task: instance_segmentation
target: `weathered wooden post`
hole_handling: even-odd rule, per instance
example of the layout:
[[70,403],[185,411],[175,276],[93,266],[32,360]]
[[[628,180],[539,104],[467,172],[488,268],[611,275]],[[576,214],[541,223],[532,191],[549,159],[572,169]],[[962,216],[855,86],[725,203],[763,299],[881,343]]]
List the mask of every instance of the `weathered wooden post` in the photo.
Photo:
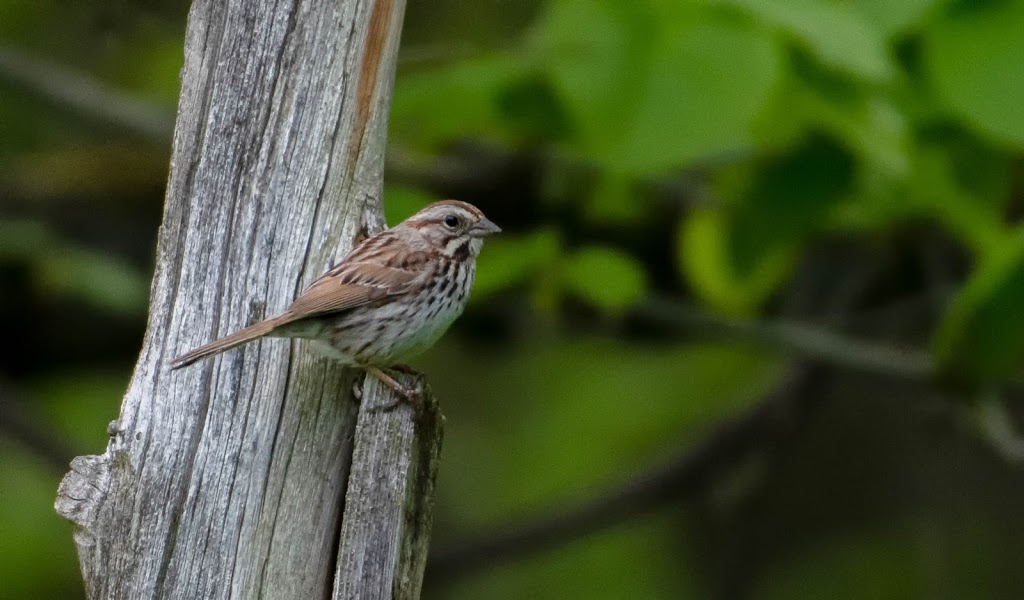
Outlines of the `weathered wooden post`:
[[189,15],[180,100],[163,222],[160,231],[148,326],[140,357],[104,454],[76,458],[59,489],[56,509],[76,525],[75,539],[88,594],[93,598],[416,598],[419,592],[431,519],[431,501],[443,421],[432,401],[417,423],[406,406],[388,413],[366,409],[393,400],[384,387],[309,353],[300,341],[264,340],[184,370],[170,372],[168,362],[176,354],[284,308],[294,296],[348,248],[360,231],[381,228],[380,196],[387,117],[405,0],[195,0]]

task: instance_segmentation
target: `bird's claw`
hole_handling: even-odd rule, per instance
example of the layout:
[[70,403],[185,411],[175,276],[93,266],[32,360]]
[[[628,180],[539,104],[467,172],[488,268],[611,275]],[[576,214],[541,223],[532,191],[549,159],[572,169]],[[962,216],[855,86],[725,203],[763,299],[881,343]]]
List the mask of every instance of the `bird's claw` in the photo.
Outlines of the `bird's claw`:
[[425,408],[425,381],[424,376],[404,364],[391,368],[396,371],[414,376],[415,387],[411,389],[404,386],[392,377],[379,369],[373,368],[367,368],[368,374],[373,375],[398,396],[395,400],[386,404],[370,408],[369,412],[390,412],[403,404],[408,404],[413,410],[417,419],[423,415]]
[[398,395],[396,399],[386,404],[371,408],[370,412],[377,412],[388,413],[393,411],[401,405],[406,404],[410,406],[413,410],[416,418],[419,419],[424,413],[425,400],[423,386],[418,382],[417,387],[411,390],[406,388],[399,390],[392,390]]

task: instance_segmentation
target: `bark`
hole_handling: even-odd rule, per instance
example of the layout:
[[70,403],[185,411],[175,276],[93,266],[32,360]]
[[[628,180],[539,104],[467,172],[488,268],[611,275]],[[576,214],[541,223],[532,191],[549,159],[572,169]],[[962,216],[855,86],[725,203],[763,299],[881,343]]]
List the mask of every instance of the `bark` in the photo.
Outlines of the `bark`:
[[[380,197],[387,117],[404,0],[195,0],[189,16],[181,92],[163,222],[160,230],[148,325],[141,354],[104,454],[76,458],[59,489],[56,510],[75,524],[75,541],[87,590],[91,598],[237,598],[416,597],[422,574],[441,424],[434,402],[416,422],[408,406],[387,412],[366,409],[393,401],[382,386],[366,385],[361,403],[353,397],[364,378],[310,352],[303,341],[263,340],[173,373],[167,364],[176,355],[281,310],[362,232],[381,228]],[[350,557],[353,547],[374,561]]]

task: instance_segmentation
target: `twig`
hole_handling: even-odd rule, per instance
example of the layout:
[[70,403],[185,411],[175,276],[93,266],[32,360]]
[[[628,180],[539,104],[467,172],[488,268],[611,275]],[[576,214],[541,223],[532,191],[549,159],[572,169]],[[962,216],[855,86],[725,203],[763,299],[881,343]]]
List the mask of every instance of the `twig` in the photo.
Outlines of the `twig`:
[[173,132],[175,116],[173,111],[139,99],[125,92],[106,85],[94,77],[29,56],[9,46],[0,45],[0,78],[10,81],[44,97],[56,105],[73,109],[90,117],[115,124],[126,130],[160,142],[169,142]]
[[[751,323],[717,317],[675,302],[657,299],[641,308],[640,314],[675,326],[698,327],[791,351],[817,360],[795,362],[787,375],[771,394],[746,414],[724,422],[701,443],[667,465],[655,468],[630,483],[599,496],[580,506],[568,508],[530,522],[435,551],[428,562],[428,584],[439,584],[490,565],[552,548],[699,492],[734,469],[737,463],[772,443],[777,445],[784,434],[799,426],[812,408],[829,371],[821,362],[890,373],[895,369],[899,374],[916,378],[931,376],[931,361],[924,353],[906,352],[847,338],[794,322]],[[848,314],[868,287],[866,281],[859,281],[857,285],[847,286],[829,304],[834,317],[841,318]],[[897,357],[894,364],[879,362]]]
[[[128,131],[161,143],[171,141],[175,118],[174,112],[136,97],[129,92],[117,89],[88,74],[32,57],[9,46],[0,45],[0,78],[30,90],[62,108],[76,111],[90,118],[106,121]],[[570,159],[550,154],[523,156],[496,145],[489,145],[464,155],[418,156],[403,148],[390,143],[387,154],[386,175],[389,180],[409,183],[441,193],[467,186],[479,186],[492,181],[495,177],[529,161],[571,166],[575,169],[597,169],[596,165],[583,163],[577,158]],[[748,160],[758,155],[759,150],[743,147],[709,156],[691,166],[682,176],[645,180],[657,197],[671,204],[688,206],[709,204],[704,185],[698,181],[700,173],[723,165]],[[412,50],[405,59],[414,62],[438,58],[430,48]],[[452,54],[453,59],[470,54],[457,48]]]
[[979,395],[976,402],[975,409],[978,425],[981,433],[990,445],[994,449],[1009,462],[1018,464],[1024,462],[1024,438],[1015,428],[1012,416],[1010,415],[1003,396],[994,390],[990,390]]
[[757,321],[746,321],[717,316],[676,301],[655,298],[638,308],[637,315],[677,327],[705,329],[718,335],[739,339],[841,367],[897,376],[905,379],[924,381],[932,379],[936,373],[936,367],[929,354],[920,350],[896,347],[846,336],[808,324],[789,320]]

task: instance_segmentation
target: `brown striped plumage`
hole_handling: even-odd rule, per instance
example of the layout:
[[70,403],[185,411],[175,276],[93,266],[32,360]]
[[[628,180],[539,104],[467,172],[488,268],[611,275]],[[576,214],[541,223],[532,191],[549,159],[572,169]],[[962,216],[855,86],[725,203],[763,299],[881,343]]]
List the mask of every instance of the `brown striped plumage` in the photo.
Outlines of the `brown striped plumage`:
[[463,310],[474,279],[476,261],[485,237],[501,230],[478,209],[465,202],[447,200],[431,204],[397,226],[363,240],[337,265],[321,277],[299,296],[285,312],[200,347],[175,359],[171,368],[177,369],[262,337],[293,337],[313,339],[329,355],[345,364],[363,367],[398,391],[403,392],[394,380],[381,370],[408,359],[433,345]]

